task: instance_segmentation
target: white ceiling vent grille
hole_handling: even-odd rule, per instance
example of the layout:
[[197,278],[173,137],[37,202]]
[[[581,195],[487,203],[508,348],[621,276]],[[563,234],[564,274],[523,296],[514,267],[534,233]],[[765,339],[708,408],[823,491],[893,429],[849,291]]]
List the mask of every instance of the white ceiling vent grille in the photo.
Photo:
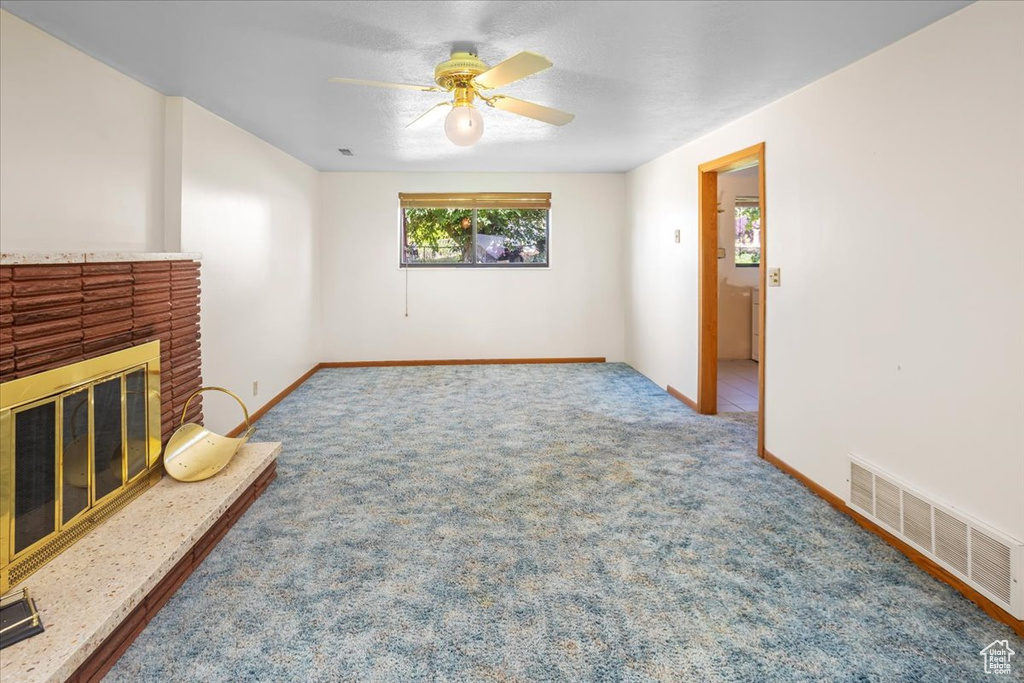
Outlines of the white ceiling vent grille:
[[1024,618],[1024,544],[911,487],[861,459],[850,456],[848,504],[957,575],[978,591],[1019,619]]

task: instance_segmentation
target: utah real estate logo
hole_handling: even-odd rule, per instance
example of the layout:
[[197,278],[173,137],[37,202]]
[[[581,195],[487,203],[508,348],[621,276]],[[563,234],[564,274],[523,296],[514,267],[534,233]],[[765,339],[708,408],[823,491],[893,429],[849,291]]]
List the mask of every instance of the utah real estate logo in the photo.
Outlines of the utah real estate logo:
[[996,640],[983,649],[980,654],[984,659],[984,670],[986,674],[1011,674],[1011,669],[1010,658],[1016,653],[1010,648],[1007,640]]

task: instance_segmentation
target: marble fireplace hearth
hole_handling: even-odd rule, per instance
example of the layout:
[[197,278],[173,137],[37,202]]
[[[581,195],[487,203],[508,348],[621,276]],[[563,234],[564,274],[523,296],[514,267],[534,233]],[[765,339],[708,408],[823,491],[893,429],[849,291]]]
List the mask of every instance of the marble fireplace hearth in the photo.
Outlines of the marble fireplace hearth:
[[99,680],[191,573],[276,476],[276,461],[282,446],[277,443],[249,443],[243,446],[224,470],[205,482],[181,483],[166,477],[19,585],[29,587],[44,624],[45,632],[5,648],[0,656],[0,680],[22,683],[55,683]]
[[[99,680],[243,513],[274,479],[280,443],[247,443],[224,469],[210,480],[186,485],[165,477],[14,586],[11,593],[27,586],[36,602],[46,631],[5,648],[0,655],[0,680],[22,683]],[[159,417],[149,430],[164,445],[181,420],[186,399],[202,385],[200,317],[200,253],[96,253],[0,253],[0,381],[6,382],[159,340],[160,389]],[[203,423],[201,395],[190,404],[186,420]]]

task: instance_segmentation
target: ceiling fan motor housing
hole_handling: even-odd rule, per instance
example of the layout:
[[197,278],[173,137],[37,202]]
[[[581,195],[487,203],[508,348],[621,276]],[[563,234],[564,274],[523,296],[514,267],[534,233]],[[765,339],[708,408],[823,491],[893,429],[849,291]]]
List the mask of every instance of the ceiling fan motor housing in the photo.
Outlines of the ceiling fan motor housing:
[[470,88],[470,82],[473,78],[489,69],[488,65],[481,60],[474,54],[467,52],[453,52],[448,60],[442,62],[435,67],[435,82],[440,86],[450,91],[459,88]]

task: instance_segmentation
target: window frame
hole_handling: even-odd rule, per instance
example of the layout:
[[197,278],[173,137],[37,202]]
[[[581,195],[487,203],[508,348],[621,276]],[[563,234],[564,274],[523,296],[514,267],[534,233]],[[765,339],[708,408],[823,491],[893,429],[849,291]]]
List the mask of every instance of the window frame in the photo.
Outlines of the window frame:
[[761,264],[761,246],[759,242],[756,245],[758,253],[758,263],[741,263],[737,261],[738,253],[738,249],[736,241],[735,230],[736,212],[738,208],[757,207],[760,215],[760,201],[759,197],[738,196],[733,199],[733,219],[732,242],[732,265],[736,268],[759,268]]
[[[400,193],[399,216],[399,269],[432,269],[445,268],[468,269],[546,269],[551,268],[551,217],[550,194],[545,205],[532,207],[512,206],[501,206],[499,201],[497,206],[487,206],[487,199],[481,200],[479,204],[474,203],[464,207],[471,212],[471,229],[470,242],[473,246],[474,260],[470,262],[455,262],[439,263],[407,262],[407,227],[408,223],[406,209],[411,207],[403,206],[402,202],[407,195]],[[503,208],[528,208],[545,211],[545,259],[544,263],[528,262],[499,262],[489,263],[476,261],[476,250],[478,231],[477,211],[482,210],[499,210]],[[510,197],[521,195],[528,196],[535,193],[504,193],[456,194],[452,193],[451,197],[455,203],[446,205],[437,204],[437,208],[459,209],[458,198],[489,197],[499,197],[503,195]]]

